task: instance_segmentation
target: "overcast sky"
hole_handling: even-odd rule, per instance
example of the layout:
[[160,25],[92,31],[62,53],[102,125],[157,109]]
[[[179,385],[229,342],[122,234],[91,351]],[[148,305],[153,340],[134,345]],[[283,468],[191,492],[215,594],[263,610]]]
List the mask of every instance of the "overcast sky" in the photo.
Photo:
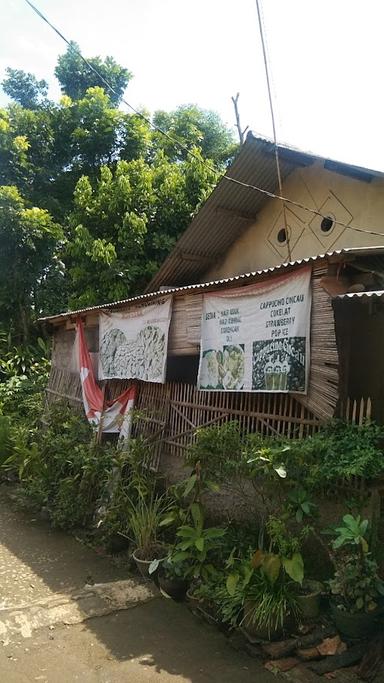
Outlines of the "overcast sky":
[[[67,37],[77,42],[85,56],[111,55],[135,74],[126,91],[126,98],[136,107],[144,106],[152,112],[157,109],[172,109],[181,104],[194,103],[204,108],[216,110],[230,126],[235,122],[230,96],[240,92],[240,112],[243,125],[249,125],[254,132],[271,137],[271,127],[257,19],[255,0],[107,0],[34,0],[36,4]],[[384,171],[383,124],[384,120],[383,55],[384,1],[378,0],[261,0],[277,118],[278,140],[324,155]],[[66,44],[21,0],[0,0],[1,9],[0,36],[0,76],[8,66],[32,72],[50,82],[50,97],[57,99],[60,94],[53,72],[59,54],[65,52]],[[0,93],[0,104],[5,105],[6,97]]]

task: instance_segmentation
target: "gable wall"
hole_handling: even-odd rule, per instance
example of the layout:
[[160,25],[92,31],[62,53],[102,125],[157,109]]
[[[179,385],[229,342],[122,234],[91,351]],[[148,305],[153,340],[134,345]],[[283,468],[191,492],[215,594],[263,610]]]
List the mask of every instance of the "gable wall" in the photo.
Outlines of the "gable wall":
[[[353,231],[337,225],[326,235],[320,228],[321,218],[293,206],[287,205],[287,222],[290,228],[291,256],[293,260],[324,253],[324,252],[347,247],[384,245],[384,180],[375,178],[369,183],[323,169],[323,162],[318,162],[310,166],[294,170],[283,184],[283,194],[287,197],[313,208],[326,215],[333,215],[337,220],[357,226],[382,232],[383,236],[374,236]],[[277,233],[284,225],[281,201],[272,199],[261,210],[256,221],[247,228],[229,250],[222,262],[217,264],[206,273],[201,281],[227,277],[276,265],[289,260],[286,245],[281,245],[277,240]]]

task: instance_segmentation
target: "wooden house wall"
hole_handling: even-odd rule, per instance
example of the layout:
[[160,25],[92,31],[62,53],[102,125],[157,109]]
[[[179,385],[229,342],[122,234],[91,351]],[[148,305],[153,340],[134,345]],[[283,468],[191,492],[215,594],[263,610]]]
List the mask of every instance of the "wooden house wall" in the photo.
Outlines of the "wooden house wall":
[[372,402],[372,417],[379,423],[384,424],[384,352],[384,306],[381,301],[365,300],[339,301],[335,307],[335,316],[337,323],[338,344],[340,349],[340,371],[342,378],[342,393],[341,398],[344,404],[348,397],[353,400],[370,398]]

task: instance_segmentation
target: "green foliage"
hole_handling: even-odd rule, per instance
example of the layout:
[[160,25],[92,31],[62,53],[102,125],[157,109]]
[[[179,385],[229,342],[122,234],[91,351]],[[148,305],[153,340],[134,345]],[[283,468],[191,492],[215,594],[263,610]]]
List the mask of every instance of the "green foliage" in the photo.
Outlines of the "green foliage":
[[329,582],[331,593],[338,608],[351,613],[364,612],[369,612],[376,609],[380,596],[384,596],[384,585],[378,576],[378,566],[376,561],[368,554],[362,555],[350,554],[343,554],[337,561],[336,570],[334,576]]
[[363,520],[359,515],[355,517],[350,514],[343,516],[342,524],[327,532],[337,537],[332,541],[332,555],[335,568],[334,576],[329,582],[331,593],[338,608],[351,613],[373,611],[377,606],[377,601],[380,596],[384,596],[384,584],[378,576],[378,565],[369,552],[369,548],[367,538],[369,530],[369,523],[367,519]]
[[197,431],[195,443],[190,447],[187,457],[190,464],[200,463],[206,476],[219,483],[230,477],[240,476],[254,481],[263,480],[265,486],[272,482],[275,489],[277,482],[291,490],[284,492],[287,497],[287,509],[296,516],[298,523],[315,513],[315,505],[309,500],[310,492],[323,487],[341,478],[348,479],[358,475],[370,480],[380,476],[384,470],[383,448],[384,436],[383,428],[373,423],[366,423],[360,426],[346,423],[340,420],[334,420],[326,425],[314,435],[305,439],[287,439],[279,437],[262,437],[258,434],[240,435],[238,422],[228,422],[218,426],[204,428]]
[[384,460],[382,456],[382,447],[384,436],[383,429],[374,423],[366,423],[362,425],[349,424],[339,420],[334,420],[322,428],[319,432],[308,438],[291,442],[290,450],[287,454],[287,468],[291,475],[297,479],[301,476],[305,486],[314,488],[323,486],[340,478],[349,479],[355,476],[359,476],[370,479],[380,476],[384,470]]
[[180,563],[184,563],[187,567],[184,577],[197,579],[200,578],[206,578],[214,571],[213,566],[206,560],[210,560],[214,551],[220,546],[220,540],[225,536],[225,529],[214,527],[205,528],[203,511],[201,505],[197,503],[193,503],[191,507],[192,524],[179,526],[175,536],[179,539],[175,546],[175,550],[171,557],[171,561],[175,564]]
[[237,421],[228,421],[221,425],[217,425],[201,428],[196,431],[196,437],[195,441],[188,449],[186,457],[186,462],[195,468],[198,464],[203,477],[209,480],[216,481],[221,481],[227,476],[229,468],[235,471],[236,465],[240,460],[242,449],[242,439]]
[[[74,208],[70,216],[71,231],[65,255],[73,291],[71,305],[76,307],[93,304],[106,300],[115,300],[140,292],[159,266],[189,221],[197,205],[212,187],[215,176],[194,160],[189,160],[177,164],[169,162],[161,152],[150,161],[141,158],[128,161],[118,161],[113,172],[106,166],[101,167],[96,183],[92,183],[90,177],[82,177],[77,184],[74,195]],[[191,178],[199,178],[191,192]]]
[[265,630],[269,637],[275,632],[283,630],[288,616],[292,616],[297,620],[300,614],[295,593],[291,585],[287,582],[281,581],[271,582],[266,574],[257,573],[250,587],[245,604],[244,620],[247,624],[251,624],[259,629]]
[[6,77],[1,84],[4,91],[9,97],[26,109],[35,109],[45,100],[48,90],[48,83],[44,80],[38,81],[34,75],[20,70],[9,68],[5,69]]
[[40,418],[43,410],[43,394],[48,378],[50,364],[47,358],[49,350],[47,343],[39,336],[35,344],[15,347],[10,345],[10,334],[0,333],[0,413],[12,417],[12,427],[27,419],[30,426],[35,426]]
[[332,544],[334,551],[344,546],[351,545],[359,545],[364,553],[368,552],[368,543],[365,537],[368,529],[369,523],[367,519],[361,520],[360,516],[355,517],[350,514],[348,514],[343,517],[343,525],[335,529],[336,538]]
[[[58,63],[55,69],[55,74],[61,86],[62,92],[75,100],[81,99],[86,93],[89,88],[102,85],[102,81],[83,61],[79,55],[79,46],[73,41],[68,47],[66,53],[58,58]],[[115,92],[110,92],[111,101],[117,106],[121,100],[125,90],[132,75],[127,69],[117,64],[110,55],[104,61],[99,57],[89,58],[88,61],[91,65],[112,87]]]
[[[152,130],[148,122],[138,115],[124,113],[117,106],[131,77],[130,72],[108,57],[104,60],[97,57],[88,60],[114,88],[114,94],[106,90],[98,77],[82,62],[74,43],[60,58],[55,72],[64,94],[58,104],[45,99],[45,82],[23,72],[10,70],[2,86],[15,102],[0,111],[0,182],[6,189],[8,205],[0,198],[0,217],[4,238],[0,238],[1,254],[16,268],[2,268],[4,283],[0,285],[0,312],[7,324],[16,327],[18,345],[21,328],[24,341],[36,316],[122,298],[142,292],[220,176],[203,163],[208,158],[222,168],[232,157],[235,149],[232,134],[215,113],[202,110],[192,105],[180,107],[172,113],[157,112],[153,119],[191,149],[195,156],[189,157],[162,135]],[[4,288],[5,276],[12,295],[9,299]],[[9,202],[19,204],[18,212]]]
[[310,517],[314,515],[318,507],[310,500],[308,492],[300,486],[299,486],[288,493],[287,507],[289,512],[295,517],[296,522],[300,524],[305,517]]
[[4,464],[5,469],[17,471],[24,490],[34,504],[39,507],[44,506],[49,508],[53,523],[66,529],[86,522],[93,513],[92,501],[97,499],[102,481],[99,476],[105,466],[104,452],[91,442],[91,434],[89,426],[82,418],[78,417],[68,408],[60,404],[53,404],[49,423],[44,430],[25,421],[15,426],[12,435],[12,454]]
[[62,230],[52,219],[46,210],[35,208],[27,208],[16,187],[2,186],[0,191],[0,316],[3,324],[15,330],[15,335],[25,343],[29,341],[31,317],[39,312],[39,285],[58,266],[54,258],[57,241],[62,239]]
[[8,459],[12,452],[11,426],[10,418],[8,416],[0,415],[0,467]]
[[[182,579],[184,580],[186,576],[188,576],[189,567],[187,561],[173,561],[172,551],[167,556],[161,563],[161,571],[162,575],[169,579]],[[160,565],[159,561],[153,563],[154,569],[152,572],[150,566],[149,573],[153,573]]]
[[[216,112],[205,110],[191,104],[179,106],[174,112],[156,111],[153,118],[155,125],[189,148],[192,146],[200,148],[204,157],[210,159],[218,167],[229,162],[233,157],[237,148],[232,131],[225,126]],[[157,133],[156,138],[157,145],[164,150],[168,158],[173,161],[186,159],[186,152],[162,135]]]
[[139,558],[145,560],[152,560],[158,551],[161,544],[159,540],[160,521],[167,512],[168,502],[166,495],[158,495],[153,489],[148,496],[140,495],[137,500],[130,500],[129,505],[128,519],[129,529],[129,538],[133,540],[135,547],[138,551]]

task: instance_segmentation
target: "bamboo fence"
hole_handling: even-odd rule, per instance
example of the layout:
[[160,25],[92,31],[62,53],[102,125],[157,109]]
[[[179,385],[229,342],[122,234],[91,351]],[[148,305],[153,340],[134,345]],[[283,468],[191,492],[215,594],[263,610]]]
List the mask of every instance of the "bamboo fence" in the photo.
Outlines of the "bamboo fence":
[[[283,435],[289,438],[304,438],[316,432],[323,423],[337,414],[352,422],[362,424],[365,419],[370,418],[372,408],[370,399],[358,401],[347,401],[344,406],[339,407],[339,363],[332,301],[321,285],[321,279],[327,272],[327,263],[318,263],[313,266],[312,275],[311,346],[309,383],[307,394],[224,392],[201,391],[193,384],[174,382],[163,384],[139,383],[137,410],[134,426],[134,434],[142,434],[152,442],[154,450],[154,462],[158,464],[162,453],[179,457],[183,456],[187,447],[192,443],[199,428],[236,419],[243,432],[257,432],[263,435]],[[184,292],[175,296],[169,338],[169,352],[178,355],[197,354],[199,347],[202,304],[202,292]],[[82,391],[78,373],[69,371],[70,349],[64,334],[61,350],[58,331],[56,354],[52,362],[67,365],[67,369],[53,365],[47,391],[47,402],[63,398],[78,410],[82,408]],[[115,398],[129,385],[129,381],[112,380],[106,383],[106,400]],[[97,327],[93,334],[97,337]]]
[[[159,384],[139,382],[133,431],[134,435],[140,435],[147,439],[150,446],[152,469],[158,469],[162,454],[180,458],[184,456],[187,448],[194,442],[198,429],[212,425],[218,425],[230,420],[236,420],[242,433],[258,433],[265,436],[284,436],[288,438],[305,438],[315,433],[324,422],[292,394],[275,393],[217,392],[198,390],[195,385],[182,383]],[[47,391],[47,404],[59,400],[65,400],[79,412],[83,411],[80,375],[53,367]],[[339,416],[351,423],[360,425],[371,419],[372,403],[370,397],[353,400],[349,399],[340,407]],[[346,488],[359,494],[366,490],[366,482],[359,477],[338,484],[337,489]],[[129,385],[129,381],[114,381],[108,383],[108,399],[116,398]]]

